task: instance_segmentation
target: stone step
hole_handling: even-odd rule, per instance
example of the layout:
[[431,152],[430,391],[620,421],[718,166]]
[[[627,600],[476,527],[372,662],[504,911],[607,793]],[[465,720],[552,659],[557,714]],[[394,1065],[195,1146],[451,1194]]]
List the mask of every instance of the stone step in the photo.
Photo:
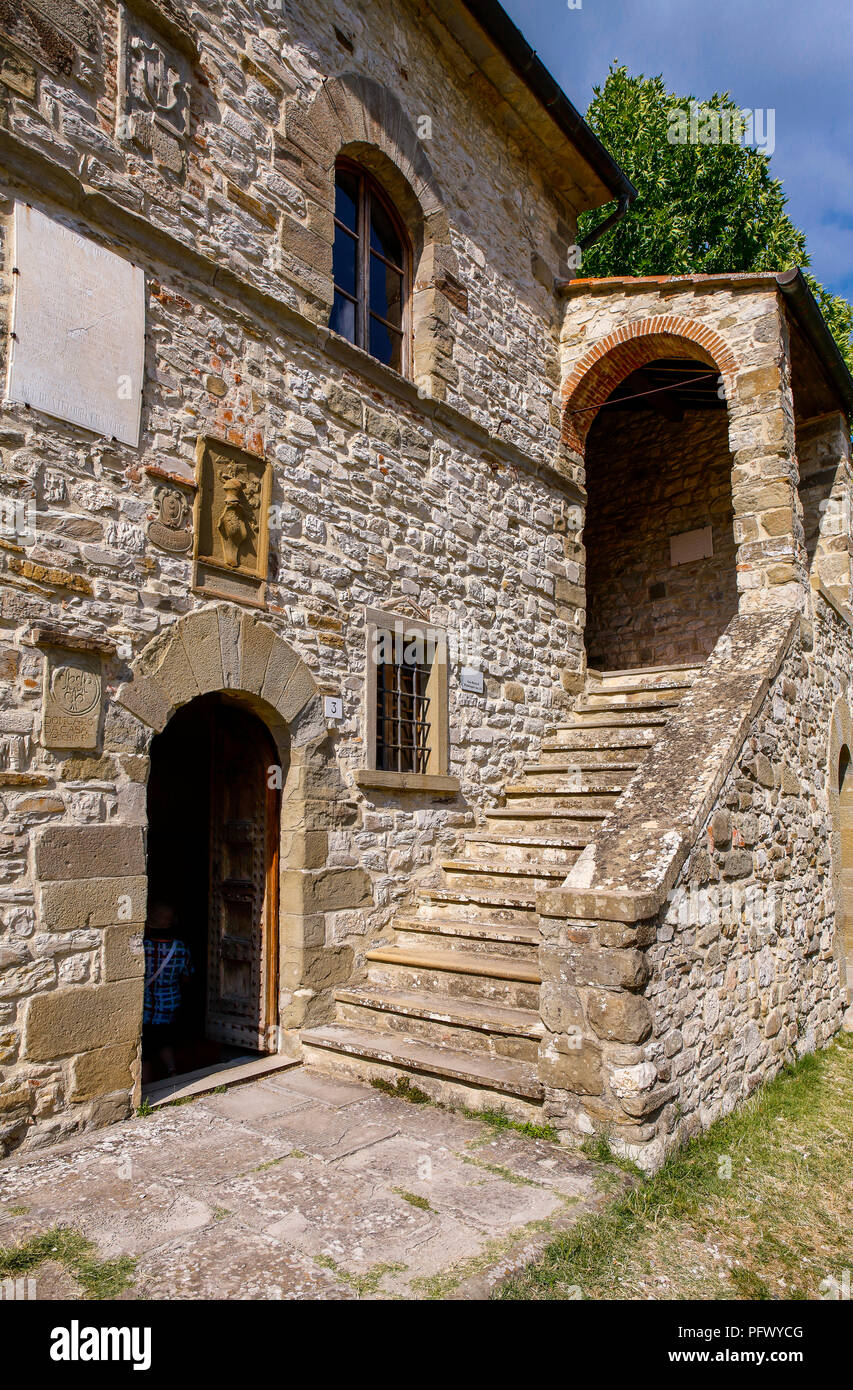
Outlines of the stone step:
[[512,927],[502,930],[499,925],[488,923],[464,923],[443,918],[421,919],[415,917],[395,920],[396,945],[410,951],[418,951],[434,949],[461,950],[474,955],[491,955],[497,953],[513,960],[537,961],[540,936],[538,928],[532,924],[528,928]]
[[[343,1054],[354,1062],[383,1064],[394,1072],[416,1077],[425,1090],[428,1078],[459,1083],[478,1098],[477,1108],[494,1105],[494,1094],[540,1103],[544,1092],[534,1067],[515,1061],[494,1058],[484,1054],[430,1044],[417,1039],[383,1032],[332,1024],[324,1027],[304,1030],[302,1038],[306,1059],[322,1069],[321,1053]],[[377,1073],[368,1066],[353,1073],[368,1077]],[[433,1092],[438,1098],[445,1094],[440,1089]]]
[[454,939],[465,939],[470,942],[491,943],[500,946],[501,950],[510,945],[517,945],[538,948],[541,938],[541,931],[535,922],[517,923],[485,920],[469,921],[448,916],[429,919],[407,914],[397,917],[393,923],[397,933],[414,934],[423,934],[433,942],[438,936]]
[[659,734],[657,729],[643,726],[622,728],[594,728],[588,729],[573,727],[558,728],[553,737],[543,740],[541,746],[543,750],[601,751],[611,753],[615,750],[630,748],[648,748]]
[[531,889],[523,893],[491,890],[479,882],[472,891],[462,891],[444,886],[419,889],[417,908],[419,916],[451,915],[461,920],[479,921],[490,920],[509,922],[537,921],[535,891]]
[[369,985],[376,992],[430,993],[443,995],[456,1000],[483,1000],[515,1008],[538,1010],[539,992],[538,962],[531,958],[519,958],[464,949],[444,949],[430,945],[408,947],[400,945],[374,948],[366,955]]
[[549,863],[543,859],[532,863],[502,862],[494,860],[485,862],[474,859],[455,858],[442,861],[441,865],[450,888],[477,886],[478,882],[495,889],[517,887],[523,890],[531,886],[537,890],[558,886],[566,876],[579,854],[579,851],[566,851],[562,863]]
[[587,845],[595,830],[595,823],[588,822],[580,834],[567,835],[551,834],[543,832],[533,834],[490,832],[486,831],[465,834],[465,857],[490,864],[501,862],[506,864],[549,863],[565,863],[567,851],[575,855]]
[[602,672],[588,672],[587,692],[605,693],[622,692],[641,692],[653,689],[687,689],[702,668],[701,663],[680,666],[632,668]]
[[358,1028],[393,1033],[405,1033],[423,1040],[499,1057],[535,1062],[543,1029],[538,1013],[532,1010],[514,1009],[498,1003],[453,999],[446,995],[392,991],[377,991],[366,988],[344,988],[336,991],[337,1012],[336,1021]]
[[535,798],[530,805],[520,804],[516,801],[509,806],[489,809],[485,817],[487,832],[524,836],[537,828],[547,835],[565,836],[578,842],[592,838],[605,817],[605,812],[584,814],[583,818],[578,818],[571,809],[555,807],[545,798]]
[[579,820],[586,819],[596,821],[611,810],[618,800],[623,788],[613,792],[593,791],[587,792],[579,791],[562,773],[554,772],[550,768],[541,772],[535,777],[527,777],[516,783],[507,784],[504,788],[504,795],[508,805],[514,805],[518,799],[537,798],[551,800],[565,810],[570,808]]
[[630,709],[602,710],[592,710],[580,708],[574,711],[571,721],[559,723],[556,727],[557,732],[579,728],[611,729],[635,727],[660,728],[667,723],[672,710],[654,712],[647,710],[635,711]]
[[583,772],[597,773],[604,771],[634,771],[643,763],[647,750],[646,746],[614,749],[585,748],[571,749],[554,740],[549,739],[546,746],[540,747],[539,763],[551,766],[555,763],[564,766],[568,769],[578,769]]
[[639,712],[655,712],[675,709],[690,686],[666,689],[634,691],[618,691],[592,690],[582,696],[575,710],[579,711],[602,712],[628,710]]
[[528,776],[551,775],[558,772],[573,778],[572,790],[619,795],[643,761],[642,757],[636,757],[629,762],[591,767],[578,764],[575,754],[567,755],[564,750],[543,753],[539,762],[523,764],[523,773]]

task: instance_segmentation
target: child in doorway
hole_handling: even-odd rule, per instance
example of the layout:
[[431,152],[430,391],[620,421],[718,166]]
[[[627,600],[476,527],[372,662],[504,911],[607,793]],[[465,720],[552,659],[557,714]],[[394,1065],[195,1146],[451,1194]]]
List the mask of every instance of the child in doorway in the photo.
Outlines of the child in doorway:
[[186,944],[176,936],[176,913],[169,903],[154,902],[149,911],[144,940],[145,968],[143,1030],[143,1082],[151,1080],[151,1058],[157,1056],[169,1077],[176,1074],[174,1046],[177,1030],[177,1017],[181,1002],[181,986],[193,973],[192,959]]

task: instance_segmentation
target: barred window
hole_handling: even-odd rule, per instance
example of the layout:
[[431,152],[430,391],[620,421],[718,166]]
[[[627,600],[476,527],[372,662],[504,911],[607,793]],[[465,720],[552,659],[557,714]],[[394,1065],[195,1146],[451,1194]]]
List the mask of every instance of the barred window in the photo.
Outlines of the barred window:
[[431,700],[428,691],[430,666],[415,660],[407,660],[408,653],[402,652],[401,660],[377,665],[377,695],[376,766],[379,770],[426,773],[429,757],[430,711]]
[[368,767],[393,777],[447,775],[448,756],[447,632],[419,621],[367,609],[367,743]]

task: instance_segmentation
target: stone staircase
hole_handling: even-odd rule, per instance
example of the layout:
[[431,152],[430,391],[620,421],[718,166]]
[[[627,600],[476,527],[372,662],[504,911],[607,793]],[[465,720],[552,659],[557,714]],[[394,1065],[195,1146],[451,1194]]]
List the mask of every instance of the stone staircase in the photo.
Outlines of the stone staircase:
[[360,1077],[411,1078],[432,1097],[475,1107],[498,1106],[523,1119],[537,1116],[543,1095],[536,1066],[540,1039],[537,890],[559,886],[580,853],[600,827],[701,667],[697,665],[588,673],[585,689],[571,717],[542,742],[539,762],[526,765],[522,779],[505,787],[500,803],[486,813],[484,827],[465,834],[462,856],[442,861],[442,886],[420,889],[416,903],[395,920],[395,942],[367,952],[368,979],[362,986],[337,989],[335,1023],[302,1031],[305,1060],[323,1071]]

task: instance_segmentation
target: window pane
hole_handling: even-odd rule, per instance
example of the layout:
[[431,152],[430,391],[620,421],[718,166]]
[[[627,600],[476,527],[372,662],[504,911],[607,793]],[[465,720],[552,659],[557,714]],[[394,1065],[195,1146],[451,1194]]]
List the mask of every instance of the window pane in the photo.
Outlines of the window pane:
[[334,295],[334,299],[330,322],[330,328],[352,342],[356,342],[355,328],[356,320],[354,303],[336,291]]
[[339,169],[336,174],[335,216],[354,232],[357,232],[358,187],[358,179],[348,171]]
[[371,212],[370,244],[372,249],[378,251],[401,268],[403,263],[403,250],[401,242],[391,220],[378,200],[372,196],[370,202]]
[[371,316],[369,331],[370,335],[369,352],[380,361],[400,372],[402,371],[402,334],[389,329],[383,324]]
[[372,313],[388,320],[397,327],[402,327],[402,276],[390,268],[380,259],[371,254],[370,261],[370,309]]
[[351,235],[336,225],[333,249],[333,279],[336,286],[352,296],[356,296],[356,255],[358,243]]

